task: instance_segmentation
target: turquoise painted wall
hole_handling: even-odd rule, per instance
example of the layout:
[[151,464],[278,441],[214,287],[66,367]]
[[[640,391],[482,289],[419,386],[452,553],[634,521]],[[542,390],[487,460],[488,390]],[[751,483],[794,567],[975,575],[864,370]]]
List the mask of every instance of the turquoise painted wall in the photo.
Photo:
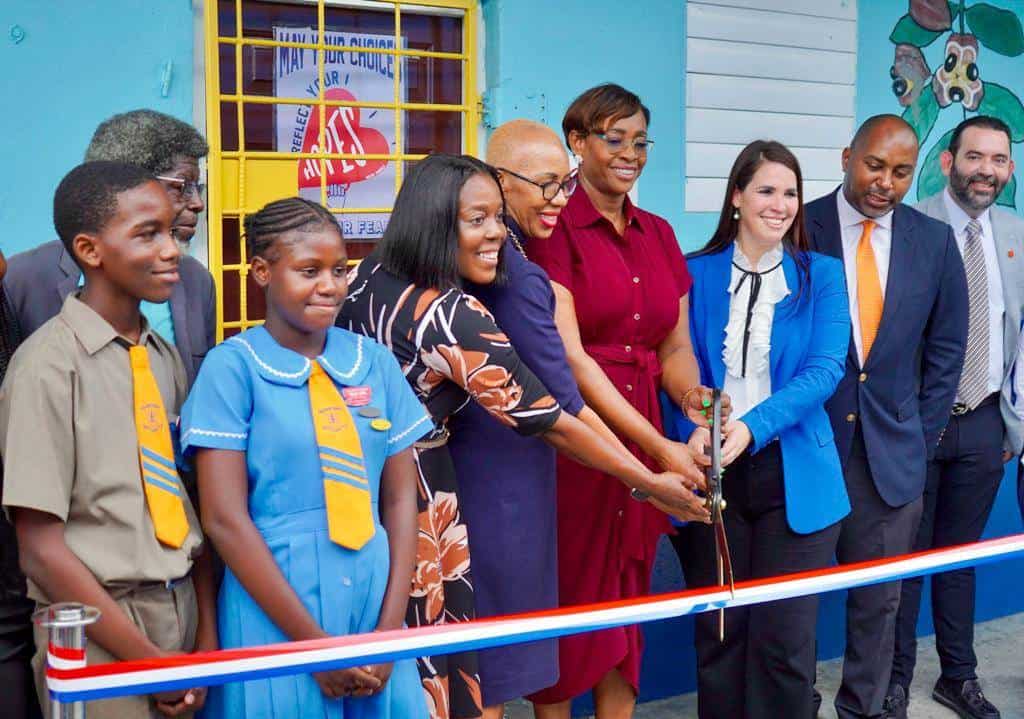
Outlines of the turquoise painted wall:
[[[147,107],[192,121],[193,24],[191,3],[186,0],[55,0],[47,2],[0,2],[0,67],[4,67],[1,89],[5,108],[0,117],[6,180],[0,184],[0,246],[7,255],[30,248],[55,236],[52,224],[52,192],[65,173],[80,162],[93,131],[103,119],[118,112]],[[162,93],[164,66],[173,63],[166,98]]]
[[684,170],[683,159],[684,113],[685,3],[678,0],[648,0],[634,4],[589,0],[482,0],[485,21],[488,124],[494,126],[520,116],[542,121],[559,131],[564,110],[581,91],[603,82],[616,82],[636,92],[652,111],[650,138],[656,142],[638,185],[641,206],[667,218],[677,229],[684,224],[683,199]]

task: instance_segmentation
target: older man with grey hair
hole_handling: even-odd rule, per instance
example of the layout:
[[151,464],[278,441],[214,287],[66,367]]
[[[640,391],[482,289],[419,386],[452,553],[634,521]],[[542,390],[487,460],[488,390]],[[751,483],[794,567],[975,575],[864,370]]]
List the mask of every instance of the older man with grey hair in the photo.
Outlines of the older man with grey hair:
[[[132,163],[148,169],[163,183],[177,212],[172,231],[180,242],[188,243],[195,233],[199,215],[204,209],[203,185],[199,183],[199,160],[208,153],[208,144],[194,127],[174,117],[151,110],[141,109],[112,116],[99,125],[85,153],[85,161],[106,160]],[[205,355],[214,344],[216,323],[214,285],[211,275],[199,261],[183,253],[179,269],[181,279],[168,302],[160,304],[143,302],[141,308],[151,327],[176,346],[181,356],[191,384]],[[11,257],[4,286],[23,335],[28,335],[59,312],[65,298],[81,285],[81,270],[59,240],[51,240],[34,249]]]

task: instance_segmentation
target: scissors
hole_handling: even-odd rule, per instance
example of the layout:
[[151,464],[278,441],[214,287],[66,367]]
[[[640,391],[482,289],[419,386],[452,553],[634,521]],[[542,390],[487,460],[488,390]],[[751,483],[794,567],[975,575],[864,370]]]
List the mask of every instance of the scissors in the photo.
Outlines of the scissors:
[[[705,470],[707,489],[705,499],[705,507],[709,510],[714,531],[717,574],[718,585],[724,586],[727,580],[731,597],[735,596],[734,580],[726,532],[723,520],[723,512],[727,506],[722,491],[722,412],[721,389],[712,389],[711,438],[711,446],[707,451],[711,457],[711,465]],[[719,609],[719,631],[720,641],[724,641],[725,620],[724,609]]]

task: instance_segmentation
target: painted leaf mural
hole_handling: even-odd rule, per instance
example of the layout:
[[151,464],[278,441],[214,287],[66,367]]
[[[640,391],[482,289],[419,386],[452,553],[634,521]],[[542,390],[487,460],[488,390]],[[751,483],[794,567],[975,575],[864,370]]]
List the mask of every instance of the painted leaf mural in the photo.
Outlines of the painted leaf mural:
[[935,39],[941,35],[941,31],[932,31],[924,28],[917,24],[911,15],[907,14],[900,19],[890,36],[890,41],[896,44],[907,44],[919,47],[924,47],[932,43]]
[[926,85],[915,102],[903,112],[902,117],[914,128],[920,144],[924,143],[935,124],[940,108],[937,102],[931,85]]
[[946,179],[942,172],[939,157],[943,151],[947,149],[952,135],[952,129],[943,135],[935,144],[928,153],[923,163],[921,163],[917,180],[917,198],[921,199],[934,195],[941,191],[946,186]]
[[1024,52],[1024,30],[1018,17],[1014,12],[998,8],[986,3],[980,3],[968,7],[965,12],[966,22],[976,37],[986,48],[1003,55],[1016,56]]
[[1008,124],[1011,130],[1011,142],[1018,143],[1024,141],[1024,106],[1018,98],[1008,88],[993,82],[985,82],[985,96],[978,110],[979,114],[989,115],[998,117]]
[[[917,134],[924,156],[918,166],[917,198],[921,199],[940,192],[946,185],[939,158],[948,145],[953,130],[947,130],[930,148],[927,143],[936,126],[951,127],[948,120],[940,121],[942,112],[951,108],[963,119],[975,114],[995,116],[1008,124],[1013,144],[1024,143],[1024,104],[1012,90],[984,75],[985,53],[990,52],[1007,57],[1024,55],[1024,27],[1017,12],[998,7],[989,2],[970,2],[966,0],[907,0],[908,13],[898,18],[889,38],[894,45],[894,58],[889,70],[892,91],[902,109],[902,116]],[[996,201],[1001,205],[1015,207],[1017,180],[1012,176]],[[929,64],[929,56],[935,64],[933,71]]]

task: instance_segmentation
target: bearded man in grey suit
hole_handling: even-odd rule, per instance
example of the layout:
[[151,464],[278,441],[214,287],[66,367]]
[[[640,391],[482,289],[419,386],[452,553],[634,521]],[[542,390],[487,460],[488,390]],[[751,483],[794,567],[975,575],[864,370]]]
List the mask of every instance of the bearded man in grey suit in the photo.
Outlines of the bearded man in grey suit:
[[[919,203],[917,210],[951,225],[967,274],[969,315],[967,348],[952,414],[928,469],[922,518],[914,551],[973,542],[980,538],[992,508],[1007,460],[1022,453],[1022,423],[1013,406],[1012,376],[1024,302],[1024,220],[994,204],[1013,174],[1010,130],[999,118],[978,115],[962,122],[952,133],[948,149],[941,156],[942,170],[949,180],[945,190]],[[932,697],[965,718],[996,719],[1000,712],[982,695],[976,671],[977,661],[973,646],[975,587],[973,567],[934,575],[932,581],[932,607],[941,672]],[[896,645],[885,716],[906,717],[906,704],[916,658],[916,631],[923,578],[903,580],[896,629]]]

